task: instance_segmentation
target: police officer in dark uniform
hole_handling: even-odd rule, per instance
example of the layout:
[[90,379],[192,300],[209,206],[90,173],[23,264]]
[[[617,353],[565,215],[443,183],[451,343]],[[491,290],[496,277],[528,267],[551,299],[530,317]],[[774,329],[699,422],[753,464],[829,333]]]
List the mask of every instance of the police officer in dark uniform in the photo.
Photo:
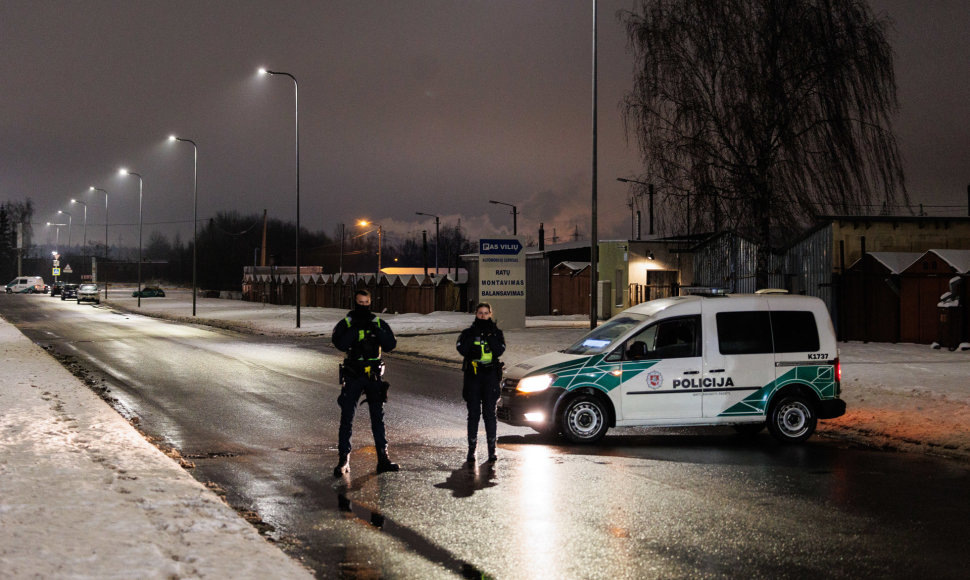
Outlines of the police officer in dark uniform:
[[493,320],[491,306],[483,302],[476,307],[476,317],[472,325],[461,333],[456,344],[457,351],[463,356],[463,398],[466,402],[468,413],[467,422],[468,462],[475,462],[479,418],[484,417],[489,462],[496,462],[496,414],[497,402],[500,395],[500,385],[502,366],[499,358],[505,351],[504,335]]
[[338,401],[341,411],[341,418],[339,430],[339,459],[333,475],[338,478],[349,472],[349,458],[354,415],[361,393],[365,394],[370,414],[371,426],[378,459],[377,472],[399,471],[399,465],[391,462],[388,456],[383,409],[387,393],[387,383],[382,380],[383,368],[382,351],[390,351],[396,347],[396,338],[387,323],[370,312],[371,296],[367,290],[358,290],[355,294],[355,307],[335,327],[332,334],[332,343],[347,355],[341,367],[340,380],[342,386]]

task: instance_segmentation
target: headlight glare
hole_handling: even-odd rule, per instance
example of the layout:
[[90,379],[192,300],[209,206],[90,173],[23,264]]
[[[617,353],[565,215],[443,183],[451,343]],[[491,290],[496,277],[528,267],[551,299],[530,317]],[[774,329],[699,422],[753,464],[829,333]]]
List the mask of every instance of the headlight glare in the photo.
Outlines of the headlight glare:
[[525,393],[537,392],[545,390],[551,385],[555,377],[549,374],[544,374],[525,378],[524,378],[519,381],[516,389],[520,392]]

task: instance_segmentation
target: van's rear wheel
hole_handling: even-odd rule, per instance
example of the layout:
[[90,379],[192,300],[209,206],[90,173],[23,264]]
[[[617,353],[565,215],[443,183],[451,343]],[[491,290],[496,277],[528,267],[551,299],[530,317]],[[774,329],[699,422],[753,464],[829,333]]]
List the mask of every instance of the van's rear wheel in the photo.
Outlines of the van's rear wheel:
[[813,406],[809,400],[799,394],[784,396],[772,406],[767,423],[770,433],[783,443],[800,443],[812,435],[816,427],[817,419]]
[[559,427],[566,439],[573,443],[593,443],[602,439],[608,429],[608,411],[605,405],[594,396],[584,395],[571,400],[565,405],[560,413]]

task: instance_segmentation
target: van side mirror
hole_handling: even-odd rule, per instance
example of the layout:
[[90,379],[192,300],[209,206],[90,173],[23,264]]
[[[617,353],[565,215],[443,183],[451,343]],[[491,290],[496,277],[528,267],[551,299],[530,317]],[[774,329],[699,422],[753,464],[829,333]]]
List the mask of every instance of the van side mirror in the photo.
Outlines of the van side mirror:
[[641,341],[635,341],[630,346],[626,354],[628,359],[633,360],[639,360],[646,358],[648,350],[645,342]]

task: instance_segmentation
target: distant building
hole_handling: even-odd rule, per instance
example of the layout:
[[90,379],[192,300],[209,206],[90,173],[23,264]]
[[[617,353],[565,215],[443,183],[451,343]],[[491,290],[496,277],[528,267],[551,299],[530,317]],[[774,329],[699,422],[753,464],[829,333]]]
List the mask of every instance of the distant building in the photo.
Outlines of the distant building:
[[[526,248],[526,316],[551,315],[553,308],[550,302],[550,286],[553,267],[564,261],[589,262],[591,258],[590,241],[578,241],[559,244],[547,245],[541,250],[534,248]],[[467,311],[471,311],[479,299],[478,291],[479,277],[479,254],[463,254],[461,258],[468,271]]]

